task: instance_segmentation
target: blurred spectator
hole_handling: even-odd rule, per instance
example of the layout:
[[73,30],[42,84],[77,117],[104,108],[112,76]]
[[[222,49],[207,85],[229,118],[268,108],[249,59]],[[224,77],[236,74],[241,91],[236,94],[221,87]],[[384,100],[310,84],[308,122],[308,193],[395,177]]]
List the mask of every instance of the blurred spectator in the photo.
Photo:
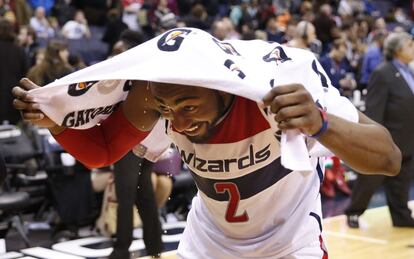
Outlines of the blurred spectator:
[[337,39],[333,42],[331,51],[326,55],[319,60],[322,66],[331,80],[332,85],[342,92],[351,90],[355,88],[356,84],[353,73],[352,74],[352,69],[346,57],[347,47],[346,42],[342,39]]
[[165,32],[166,31],[177,27],[178,23],[176,16],[172,13],[169,13],[161,18],[159,25],[158,32],[161,33]]
[[38,64],[42,63],[43,59],[44,60],[46,49],[44,48],[37,48],[35,52],[35,60],[34,65],[38,65]]
[[113,50],[111,56],[114,56],[119,54],[125,51],[142,43],[146,40],[143,34],[138,32],[127,29],[121,33],[119,41],[116,42],[113,48]]
[[32,10],[30,6],[28,4],[26,0],[15,0],[14,3],[14,12],[16,17],[16,21],[19,26],[28,25],[30,21],[30,19],[32,15]]
[[251,24],[256,15],[257,10],[254,9],[250,7],[250,0],[241,0],[241,1],[240,5],[234,5],[231,7],[231,11],[229,17],[234,25],[240,30],[241,26],[245,24]]
[[359,40],[365,44],[367,44],[367,38],[369,33],[371,29],[371,23],[370,25],[371,20],[370,17],[364,16],[362,16],[357,19],[358,27],[358,31],[357,33]]
[[46,14],[44,7],[40,6],[36,8],[34,16],[30,20],[30,25],[36,32],[37,37],[40,38],[45,39],[52,38],[55,36],[55,32],[53,28],[47,19]]
[[108,11],[114,8],[119,2],[120,1],[112,0],[73,0],[73,3],[76,8],[84,11],[86,19],[87,19],[90,25],[103,26],[106,24]]
[[152,27],[154,32],[158,31],[159,26],[160,22],[165,15],[170,15],[168,14],[173,13],[168,7],[168,1],[166,0],[159,0],[157,5],[154,11],[152,19]]
[[85,62],[84,62],[79,54],[70,54],[68,58],[68,62],[70,65],[75,71],[85,68],[86,66]]
[[375,69],[382,61],[383,57],[382,52],[383,43],[386,36],[387,35],[383,32],[379,32],[373,36],[372,44],[370,45],[363,58],[363,61],[361,69],[361,74],[360,83],[363,89],[367,85],[369,78],[371,74]]
[[108,43],[108,54],[109,56],[112,52],[112,51],[114,44],[118,41],[121,34],[124,30],[128,29],[128,26],[122,21],[120,11],[117,9],[111,9],[108,13],[108,22],[105,28],[104,34],[102,40],[103,41],[107,43]]
[[[190,14],[182,18],[185,23],[187,25],[185,26],[197,28],[204,30],[206,30],[210,29],[212,23],[212,19],[208,15],[204,6],[203,5],[198,3],[193,6]],[[164,16],[168,15],[169,14],[165,14]],[[163,17],[159,18],[161,20],[162,18]]]
[[387,24],[384,18],[380,17],[375,20],[373,29],[371,31],[368,35],[367,42],[370,43],[371,43],[374,35],[379,32],[383,32],[385,33],[388,31],[387,26]]
[[212,25],[211,31],[212,35],[221,41],[226,39],[228,31],[227,33],[226,27],[223,21],[219,20],[216,20]]
[[169,148],[160,158],[154,165],[152,169],[152,173],[151,178],[155,194],[155,197],[158,208],[162,208],[164,206],[170,195],[173,187],[173,177],[181,172],[181,158],[179,152],[174,148]]
[[21,26],[19,30],[19,33],[17,37],[18,43],[20,46],[24,48],[28,58],[29,64],[30,67],[34,65],[36,61],[36,52],[39,47],[39,45],[37,41],[36,33],[32,27],[28,26]]
[[407,227],[414,228],[414,220],[411,215],[412,211],[408,208],[408,204],[411,182],[413,175],[414,137],[413,139],[414,125],[414,76],[407,65],[414,60],[414,42],[411,36],[405,32],[401,33],[392,33],[384,40],[384,53],[385,61],[378,66],[372,74],[368,83],[368,92],[366,102],[366,115],[389,130],[392,137],[402,154],[402,161],[400,173],[396,176],[390,177],[379,175],[371,175],[369,176],[359,175],[354,185],[351,202],[346,211],[348,227],[357,228],[359,227],[358,217],[367,209],[370,199],[377,189],[383,184],[387,201],[391,216],[393,226],[398,227]]
[[147,254],[158,259],[163,248],[161,237],[161,225],[157,208],[153,187],[151,181],[151,174],[153,166],[152,162],[143,158],[137,157],[133,152],[129,152],[122,158],[114,164],[115,190],[118,202],[117,215],[117,228],[116,237],[112,252],[109,256],[109,259],[126,259],[130,258],[130,254],[128,250],[132,242],[133,220],[133,204],[137,206],[139,214],[142,220],[143,234],[143,238]]
[[277,16],[274,14],[270,15],[269,14],[269,19],[267,20],[265,30],[267,37],[267,41],[282,43],[283,35],[284,37],[284,32],[280,30],[280,29],[277,22]]
[[[143,233],[143,237],[147,253],[152,256],[158,258],[162,250],[161,229],[154,191],[151,182],[151,175],[153,166],[153,162],[136,156],[137,152],[135,149],[140,151],[145,150],[148,154],[152,150],[140,145],[134,148],[134,153],[130,152],[124,157],[114,164],[115,188],[118,202],[117,215],[117,229],[116,238],[113,250],[108,259],[120,259],[131,258],[128,249],[132,242],[132,236],[133,224],[132,215],[133,203],[137,206],[139,214],[142,220]],[[141,33],[127,29],[121,33],[120,39],[114,46],[112,56],[123,52],[144,42],[145,38]],[[163,151],[169,146],[170,141],[168,140],[166,146]],[[139,154],[144,156],[147,154]]]
[[126,24],[130,30],[137,31],[141,31],[140,25],[138,22],[138,15],[144,1],[145,0],[122,0],[121,2],[123,9],[122,17],[122,21]]
[[240,39],[240,35],[235,29],[233,24],[230,19],[231,18],[225,17],[223,17],[221,21],[222,21],[224,28],[224,29],[226,32],[226,37],[225,39],[227,40]]
[[319,57],[321,49],[321,44],[317,38],[315,32],[315,28],[313,24],[307,21],[302,21],[298,23],[296,27],[295,32],[293,39],[288,42],[287,43],[288,46],[298,48],[306,49],[311,51],[318,57]]
[[280,30],[284,32],[285,32],[287,26],[289,22],[292,18],[291,14],[287,11],[284,11],[284,12],[278,15],[277,18],[277,24]]
[[340,36],[338,27],[332,14],[332,7],[327,4],[323,4],[320,8],[318,13],[313,23],[316,29],[316,33],[317,37],[322,43],[322,55],[329,51],[330,45],[334,39]]
[[303,1],[300,6],[300,20],[308,21],[309,22],[313,22],[315,15],[312,8],[312,4],[311,1]]
[[0,0],[0,17],[2,17],[6,19],[14,25],[15,25],[16,21],[16,17],[15,14],[11,8],[6,0]]
[[11,89],[18,84],[19,80],[25,75],[28,67],[28,61],[24,49],[16,44],[16,36],[13,29],[13,25],[7,20],[0,17],[0,79],[0,123],[7,119],[10,123],[15,124],[20,120],[20,116],[18,112],[14,111],[12,104],[12,100]]
[[58,22],[59,26],[62,26],[67,22],[72,19],[75,15],[76,9],[72,4],[72,0],[57,0],[54,6],[52,11],[52,15],[55,16]]
[[51,10],[55,4],[55,0],[30,0],[28,1],[32,8],[33,9],[35,10],[39,8],[40,7],[42,7],[46,15],[49,15]]
[[[296,19],[291,19],[287,25],[286,30],[283,35],[281,43],[286,43],[292,40],[296,35],[296,29],[298,22]],[[302,21],[306,21],[308,20],[304,20]]]
[[338,8],[338,14],[342,17],[340,18],[345,19],[349,17],[352,17],[359,13],[363,13],[365,6],[362,2],[363,1],[349,0],[340,0]]
[[89,38],[91,37],[91,33],[89,29],[88,23],[86,19],[82,10],[77,10],[74,15],[74,19],[69,21],[65,23],[62,29],[62,34],[65,38],[69,39],[73,39],[75,40],[85,38]]
[[349,19],[344,21],[341,28],[341,38],[345,40],[347,47],[346,57],[350,64],[353,72],[359,71],[360,69],[359,67],[362,61],[363,54],[366,50],[367,46],[358,36],[358,32],[359,26],[357,22],[353,19]]
[[37,64],[30,69],[27,75],[27,77],[37,84],[40,85],[45,85],[61,77],[73,72],[73,68],[69,65],[68,61],[69,53],[66,43],[59,40],[54,39],[49,41],[45,52],[44,59],[38,64]]

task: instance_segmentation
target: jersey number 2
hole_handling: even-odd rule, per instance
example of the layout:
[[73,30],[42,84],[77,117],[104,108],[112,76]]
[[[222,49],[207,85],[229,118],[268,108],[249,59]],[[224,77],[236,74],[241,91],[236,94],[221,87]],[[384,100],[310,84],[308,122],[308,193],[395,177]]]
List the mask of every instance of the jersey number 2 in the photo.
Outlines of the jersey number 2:
[[229,203],[227,207],[226,214],[225,218],[227,222],[234,223],[241,222],[245,222],[249,220],[249,218],[247,212],[245,211],[240,215],[234,215],[236,214],[240,199],[240,194],[236,184],[229,182],[223,182],[221,183],[216,183],[215,182],[214,187],[217,193],[223,193],[227,192],[229,196]]

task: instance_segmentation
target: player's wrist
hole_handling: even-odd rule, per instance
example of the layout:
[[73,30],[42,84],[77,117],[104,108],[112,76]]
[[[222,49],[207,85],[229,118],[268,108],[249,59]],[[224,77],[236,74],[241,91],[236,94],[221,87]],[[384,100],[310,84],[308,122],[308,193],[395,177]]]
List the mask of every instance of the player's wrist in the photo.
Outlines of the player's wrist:
[[316,138],[316,139],[322,136],[328,129],[328,117],[326,113],[322,108],[318,108],[318,110],[322,120],[322,124],[318,131],[317,131],[312,134],[308,134],[307,136],[312,138]]

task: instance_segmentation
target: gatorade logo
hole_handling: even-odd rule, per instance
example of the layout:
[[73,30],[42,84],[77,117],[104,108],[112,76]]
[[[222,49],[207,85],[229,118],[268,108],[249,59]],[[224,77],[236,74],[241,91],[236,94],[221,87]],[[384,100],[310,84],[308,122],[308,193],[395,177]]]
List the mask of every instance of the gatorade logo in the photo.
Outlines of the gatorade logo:
[[174,29],[167,32],[158,40],[157,45],[160,50],[169,52],[176,51],[179,49],[186,36],[190,34],[192,31],[188,29]]
[[70,96],[74,96],[74,97],[83,95],[85,93],[94,85],[99,81],[91,81],[89,82],[84,82],[72,84],[71,83],[68,87],[68,93]]

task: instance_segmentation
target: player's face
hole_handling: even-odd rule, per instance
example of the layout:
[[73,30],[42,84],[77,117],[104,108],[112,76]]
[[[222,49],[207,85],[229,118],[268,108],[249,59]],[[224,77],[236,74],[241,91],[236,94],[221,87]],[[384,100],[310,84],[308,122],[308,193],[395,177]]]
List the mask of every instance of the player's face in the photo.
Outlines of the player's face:
[[226,104],[228,99],[231,95],[214,90],[198,87],[169,84],[155,83],[151,83],[151,91],[156,101],[158,110],[164,118],[170,120],[174,129],[181,133],[186,135],[189,140],[196,143],[202,143],[207,141],[214,132],[215,125],[226,109]]

